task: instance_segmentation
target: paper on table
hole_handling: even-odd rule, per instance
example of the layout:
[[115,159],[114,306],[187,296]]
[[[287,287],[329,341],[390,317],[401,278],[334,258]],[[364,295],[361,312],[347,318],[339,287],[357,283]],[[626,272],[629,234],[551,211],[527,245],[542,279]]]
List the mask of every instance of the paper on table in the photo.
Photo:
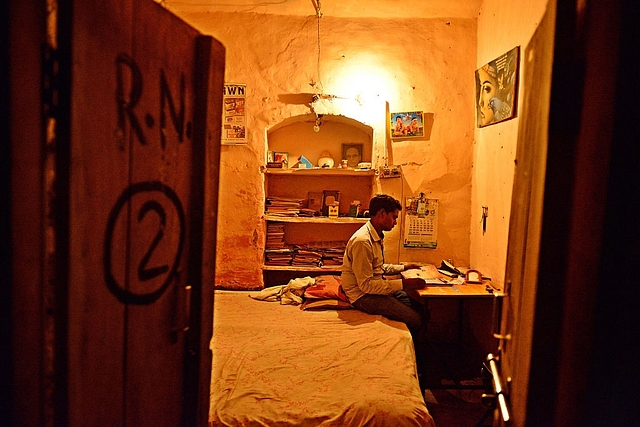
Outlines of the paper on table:
[[441,285],[449,283],[446,276],[440,273],[434,265],[429,264],[417,269],[412,269],[406,270],[401,273],[403,278],[421,278],[425,281],[427,285]]

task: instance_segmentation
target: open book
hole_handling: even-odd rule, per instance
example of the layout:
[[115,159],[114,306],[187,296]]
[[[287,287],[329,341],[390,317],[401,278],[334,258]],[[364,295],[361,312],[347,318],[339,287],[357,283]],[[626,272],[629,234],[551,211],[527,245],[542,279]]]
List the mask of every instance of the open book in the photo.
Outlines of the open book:
[[438,271],[438,269],[433,265],[428,264],[418,269],[411,269],[403,271],[401,274],[403,278],[421,278],[425,281],[427,285],[439,285],[448,284],[448,277]]

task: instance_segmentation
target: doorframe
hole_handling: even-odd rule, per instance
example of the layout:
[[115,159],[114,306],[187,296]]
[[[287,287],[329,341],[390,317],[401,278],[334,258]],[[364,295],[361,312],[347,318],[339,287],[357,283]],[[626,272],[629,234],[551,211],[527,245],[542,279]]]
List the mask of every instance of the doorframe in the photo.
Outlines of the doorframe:
[[533,336],[531,372],[528,388],[526,425],[623,425],[638,417],[638,405],[632,402],[638,377],[639,351],[631,346],[637,342],[636,327],[640,321],[637,303],[640,298],[640,287],[625,285],[637,283],[634,268],[640,258],[640,236],[637,215],[639,172],[636,162],[640,157],[639,68],[634,54],[640,41],[638,27],[640,20],[637,3],[632,0],[615,0],[604,2],[574,0],[567,2],[558,1],[549,129],[549,148]]

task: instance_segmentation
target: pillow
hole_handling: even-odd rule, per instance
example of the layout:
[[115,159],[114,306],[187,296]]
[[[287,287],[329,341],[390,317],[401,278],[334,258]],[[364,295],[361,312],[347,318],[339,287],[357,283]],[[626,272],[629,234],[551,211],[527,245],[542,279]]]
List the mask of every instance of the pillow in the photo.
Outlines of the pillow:
[[349,303],[348,299],[341,287],[341,277],[336,275],[324,275],[315,277],[315,283],[306,288],[304,292],[304,297],[310,299],[337,299]]
[[307,299],[301,306],[301,310],[314,310],[337,309],[349,309],[353,308],[350,303],[347,302],[340,299],[318,299],[315,298],[311,299]]

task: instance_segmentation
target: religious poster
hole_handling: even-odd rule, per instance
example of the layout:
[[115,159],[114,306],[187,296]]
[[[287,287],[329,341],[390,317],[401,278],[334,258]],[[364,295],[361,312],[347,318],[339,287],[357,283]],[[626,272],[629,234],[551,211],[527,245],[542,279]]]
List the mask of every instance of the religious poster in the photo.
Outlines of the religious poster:
[[225,145],[242,144],[247,144],[246,127],[246,112],[245,108],[246,92],[246,85],[242,84],[235,84],[225,83],[223,94],[223,118],[221,144]]
[[478,128],[507,120],[516,116],[517,101],[518,77],[519,47],[515,48],[484,65],[475,72],[476,88],[476,111]]
[[417,197],[407,197],[405,202],[404,245],[405,248],[426,248],[435,249],[437,245],[438,221],[438,199],[434,199],[426,198],[422,193]]
[[423,111],[414,111],[412,112],[399,112],[390,114],[390,120],[391,138],[395,139],[406,138],[419,138],[424,137]]

